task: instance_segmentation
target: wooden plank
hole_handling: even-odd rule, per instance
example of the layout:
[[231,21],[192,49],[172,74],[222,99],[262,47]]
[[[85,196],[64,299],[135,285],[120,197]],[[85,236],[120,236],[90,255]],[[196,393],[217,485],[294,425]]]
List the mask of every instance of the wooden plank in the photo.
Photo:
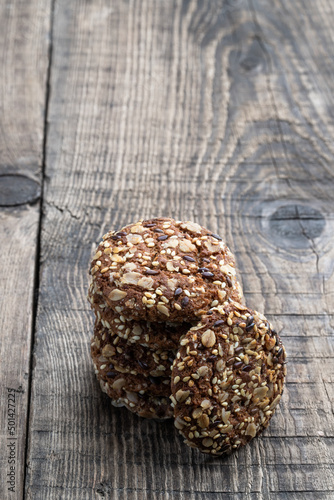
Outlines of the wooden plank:
[[0,238],[1,244],[0,267],[0,281],[1,285],[0,308],[1,341],[0,346],[0,495],[1,499],[23,499],[29,390],[30,382],[30,358],[32,337],[35,270],[39,229],[46,85],[48,61],[48,42],[50,3],[40,0],[15,0],[3,2],[0,11],[0,170]]
[[32,323],[35,263],[39,213],[38,205],[31,207],[25,205],[18,209],[9,211],[2,208],[0,212],[0,235],[2,246],[0,272],[1,292],[0,305],[1,339],[0,350],[0,375],[1,383],[0,396],[1,400],[0,420],[1,424],[0,441],[0,497],[4,499],[15,498],[22,498],[23,492],[24,469],[26,441],[26,430],[28,411],[28,401]]
[[[185,493],[178,490],[166,491],[157,490],[153,492],[151,489],[145,490],[137,488],[133,489],[129,488],[124,488],[117,491],[117,496],[113,496],[113,488],[108,485],[103,483],[97,488],[95,498],[106,498],[124,500],[172,500],[176,498],[183,500],[202,500],[204,495],[202,491],[198,492],[192,490]],[[292,491],[275,494],[275,500],[332,500],[331,494],[326,491],[321,492],[312,490],[307,492]],[[249,493],[236,493],[218,492],[205,492],[205,500],[243,500],[245,496],[251,500],[259,500],[262,498],[261,493],[247,492]],[[53,492],[53,496],[61,494],[63,498],[70,498],[74,491],[70,488],[62,487],[58,490]],[[92,497],[86,494],[84,487],[76,493],[84,500],[90,500]],[[43,497],[35,496],[36,500],[40,500]]]
[[[302,337],[310,337],[311,340],[314,337],[333,337],[334,327],[334,316],[329,314],[317,315],[304,314],[296,315],[282,314],[278,315],[268,315],[268,319],[275,324],[277,331],[285,338],[290,336],[294,336],[298,337],[298,341],[303,342]],[[291,355],[291,350],[289,347],[289,352]]]
[[[332,194],[333,133],[331,81],[327,68],[333,69],[331,30],[334,17],[328,0],[316,5],[309,0],[267,2],[251,0],[206,2],[186,1],[164,2],[136,1],[112,3],[56,0],[53,59],[46,171],[48,182],[44,200],[41,255],[42,271],[36,340],[27,482],[27,499],[83,499],[100,498],[143,499],[178,498],[289,499],[330,498],[334,490],[333,461],[333,318],[331,306],[333,290],[333,250],[331,242],[334,215]],[[154,213],[196,220],[222,234],[236,253],[249,304],[268,314],[287,342],[289,359],[288,380],[282,403],[268,431],[243,450],[226,459],[209,459],[185,447],[170,423],[160,424],[137,418],[123,409],[112,409],[94,379],[89,358],[89,340],[93,322],[86,301],[90,252],[105,230]],[[319,52],[327,61],[319,70],[313,50],[321,42]]]

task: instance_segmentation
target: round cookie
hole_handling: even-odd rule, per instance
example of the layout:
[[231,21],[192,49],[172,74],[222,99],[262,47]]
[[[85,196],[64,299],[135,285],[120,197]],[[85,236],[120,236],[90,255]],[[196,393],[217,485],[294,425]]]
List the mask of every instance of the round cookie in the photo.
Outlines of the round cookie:
[[119,231],[107,233],[98,247],[91,264],[91,271],[94,292],[101,291],[105,304],[118,313],[125,317],[137,320],[181,322],[192,322],[211,308],[230,298],[241,301],[242,297],[241,289],[236,279],[235,261],[231,252],[219,237],[196,223],[178,221],[168,218],[155,218],[128,225]]
[[193,326],[189,323],[174,323],[166,322],[154,323],[146,321],[135,321],[131,319],[127,319],[123,315],[116,313],[109,307],[105,305],[101,294],[93,293],[90,287],[88,298],[98,320],[102,320],[104,325],[109,329],[110,336],[117,336],[125,340],[130,344],[138,344],[153,350],[158,350],[162,348],[165,350],[172,350],[177,351],[180,338]]
[[111,405],[118,407],[125,406],[127,409],[141,417],[155,419],[167,419],[173,417],[173,410],[171,406],[170,400],[168,397],[152,396],[146,393],[142,394],[134,392],[124,391],[121,392],[113,390],[109,385],[102,380],[99,380],[102,391],[106,393],[111,399]]
[[153,377],[170,377],[171,371],[171,367],[175,357],[175,352],[162,349],[152,350],[139,344],[128,344],[127,341],[111,333],[109,329],[105,324],[104,320],[96,321],[93,340],[96,346],[101,352],[106,359],[108,364],[112,364],[120,373],[130,373],[134,375],[140,374]]
[[173,410],[169,398],[156,396],[149,396],[145,394],[142,396],[138,393],[126,393],[125,398],[119,398],[116,400],[112,399],[111,404],[117,407],[124,406],[132,412],[143,418],[162,420],[173,418]]
[[112,363],[108,361],[97,346],[94,337],[91,343],[91,355],[97,377],[116,391],[134,392],[138,392],[142,394],[146,393],[152,396],[163,396],[168,398],[171,393],[170,384],[171,382],[170,377],[155,377],[142,375],[140,374],[134,375],[130,373],[119,372]]
[[174,408],[175,425],[186,439],[185,443],[203,452],[217,455],[228,453],[245,444],[267,427],[282,394],[286,369],[285,364],[286,354],[280,338],[263,315],[235,302],[228,302],[211,310],[201,318],[201,322],[187,333],[180,342],[180,347],[172,369],[172,400]]

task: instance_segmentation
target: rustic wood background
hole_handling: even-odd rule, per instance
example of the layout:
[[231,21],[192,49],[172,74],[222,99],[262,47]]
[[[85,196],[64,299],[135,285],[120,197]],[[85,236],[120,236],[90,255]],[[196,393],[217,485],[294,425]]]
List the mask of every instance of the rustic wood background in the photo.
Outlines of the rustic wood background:
[[[334,8],[332,0],[164,0],[3,0],[0,10],[0,321],[1,327],[0,498],[37,500],[66,499],[169,500],[256,500],[321,500],[334,498],[334,141]],[[185,447],[170,422],[161,424],[140,419],[123,409],[113,409],[95,381],[88,351],[93,321],[86,298],[90,253],[102,234],[125,223],[153,215],[168,215],[197,221],[223,236],[235,253],[248,305],[266,313],[284,338],[289,358],[287,387],[283,399],[268,431],[229,458],[209,458]],[[15,441],[15,492],[8,491],[8,443]],[[15,389],[15,436],[9,435],[8,389]]]

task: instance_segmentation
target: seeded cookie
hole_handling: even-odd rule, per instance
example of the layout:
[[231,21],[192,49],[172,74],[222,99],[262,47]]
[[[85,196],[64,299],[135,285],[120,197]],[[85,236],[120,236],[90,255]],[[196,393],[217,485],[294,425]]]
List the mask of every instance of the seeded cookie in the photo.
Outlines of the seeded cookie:
[[156,419],[167,419],[173,417],[173,411],[169,397],[155,396],[145,393],[141,394],[135,392],[114,390],[109,384],[100,379],[99,381],[102,391],[106,393],[111,399],[112,405],[118,407],[124,406],[134,413],[141,417]]
[[203,452],[217,455],[228,453],[245,444],[267,427],[282,394],[286,369],[285,364],[286,354],[280,338],[263,315],[237,303],[228,301],[224,304],[212,309],[201,318],[201,322],[187,333],[180,342],[180,347],[173,365],[172,374],[172,400],[174,407],[175,425],[186,439],[185,443]]
[[116,313],[109,307],[105,305],[102,296],[96,293],[91,293],[91,287],[88,296],[89,300],[97,318],[101,321],[102,325],[108,328],[110,336],[115,337],[119,337],[125,340],[130,344],[139,344],[154,350],[162,349],[167,350],[177,350],[179,345],[179,339],[192,327],[191,323],[152,322],[144,321],[137,321],[125,318],[123,315]]
[[109,365],[111,362],[117,370],[122,373],[130,373],[134,375],[141,374],[153,377],[170,377],[171,371],[171,367],[175,357],[175,351],[169,351],[161,348],[157,350],[152,350],[139,344],[128,344],[127,341],[117,336],[113,336],[109,329],[102,325],[102,321],[96,321],[94,332],[94,341],[97,347],[108,361]]
[[146,393],[152,396],[160,396],[169,397],[171,393],[170,384],[171,382],[170,377],[157,377],[147,376],[140,374],[134,374],[118,371],[116,367],[103,355],[101,349],[97,347],[95,339],[93,337],[91,344],[91,355],[95,369],[95,373],[98,379],[103,381],[109,385],[116,391],[139,392],[142,394]]
[[241,288],[236,279],[235,262],[233,255],[221,238],[196,223],[178,221],[168,218],[155,218],[131,224],[115,232],[111,231],[104,236],[93,258],[90,270],[93,284],[92,293],[102,292],[103,300],[108,307],[127,318],[138,320],[180,322],[192,322],[212,307],[216,306],[230,297],[240,301],[242,297]]
[[173,417],[173,411],[170,400],[168,397],[151,396],[146,394],[134,393],[127,392],[125,397],[117,400],[112,400],[111,403],[115,406],[123,405],[132,412],[141,417],[151,419],[165,420]]

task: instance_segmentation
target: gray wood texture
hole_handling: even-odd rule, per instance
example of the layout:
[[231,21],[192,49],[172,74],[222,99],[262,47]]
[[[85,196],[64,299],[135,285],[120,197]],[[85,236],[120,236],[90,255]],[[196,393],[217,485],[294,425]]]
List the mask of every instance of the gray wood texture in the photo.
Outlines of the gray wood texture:
[[0,10],[0,237],[1,244],[0,263],[0,326],[1,330],[0,361],[0,500],[23,498],[29,393],[32,336],[33,332],[34,312],[35,264],[37,259],[42,175],[45,101],[47,76],[50,20],[50,6],[48,1],[34,0],[16,0],[1,3]]
[[[333,34],[334,10],[330,0],[281,0],[161,1],[55,0],[52,22],[52,55],[49,90],[45,87],[47,68],[40,72],[38,96],[48,96],[48,127],[44,128],[45,162],[39,265],[40,277],[31,380],[30,414],[24,499],[35,500],[63,499],[186,500],[212,499],[255,500],[334,499],[334,277],[334,196],[333,91],[334,55]],[[289,359],[287,385],[282,401],[266,433],[229,458],[209,458],[187,448],[170,423],[158,423],[140,419],[123,409],[113,409],[96,382],[88,353],[93,321],[86,298],[90,255],[102,234],[110,229],[152,214],[195,220],[222,235],[235,253],[248,305],[268,315],[284,339]],[[34,53],[48,45],[45,36]],[[22,355],[29,366],[29,348]]]

